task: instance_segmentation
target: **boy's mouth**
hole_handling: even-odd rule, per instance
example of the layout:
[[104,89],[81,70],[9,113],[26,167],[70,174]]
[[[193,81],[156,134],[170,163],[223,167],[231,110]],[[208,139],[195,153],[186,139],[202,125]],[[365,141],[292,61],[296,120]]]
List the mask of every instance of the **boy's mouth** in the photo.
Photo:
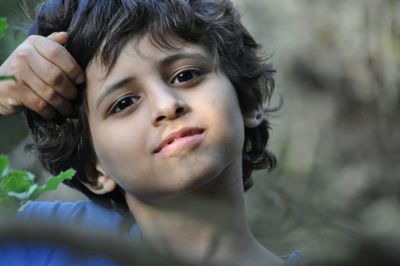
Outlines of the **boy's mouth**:
[[205,130],[201,128],[197,128],[193,127],[189,128],[190,127],[186,127],[171,133],[165,138],[164,138],[154,151],[154,153],[158,153],[162,150],[167,146],[172,144],[178,140],[192,136],[199,135],[203,134]]

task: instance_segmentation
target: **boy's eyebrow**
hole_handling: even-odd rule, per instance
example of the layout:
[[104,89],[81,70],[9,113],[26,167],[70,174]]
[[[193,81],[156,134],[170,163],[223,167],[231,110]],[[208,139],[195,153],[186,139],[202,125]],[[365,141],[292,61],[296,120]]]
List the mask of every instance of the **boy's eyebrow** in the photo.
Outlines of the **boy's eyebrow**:
[[101,94],[96,102],[95,109],[97,110],[102,101],[111,93],[117,89],[125,85],[134,81],[135,79],[135,77],[130,76],[132,77],[127,77],[105,88]]
[[194,59],[206,61],[209,61],[209,58],[200,53],[194,53],[180,52],[178,53],[172,54],[160,60],[159,64],[161,68],[165,67],[181,59]]
[[[210,59],[200,53],[190,53],[180,52],[178,53],[172,54],[167,56],[159,61],[158,64],[161,67],[159,68],[163,68],[167,67],[172,64],[176,61],[183,59],[193,59],[207,61]],[[129,83],[133,82],[136,78],[132,76],[129,76],[105,88],[101,94],[96,102],[95,109],[97,110],[102,101],[111,93],[117,89]]]

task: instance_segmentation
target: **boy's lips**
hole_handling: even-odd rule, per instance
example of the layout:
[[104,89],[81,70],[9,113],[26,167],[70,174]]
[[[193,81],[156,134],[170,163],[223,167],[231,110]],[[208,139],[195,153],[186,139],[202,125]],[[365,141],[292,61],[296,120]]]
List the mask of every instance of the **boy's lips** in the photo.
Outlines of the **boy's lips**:
[[[172,144],[174,144],[180,146],[184,145],[189,142],[193,138],[190,138],[190,137],[203,134],[205,130],[201,128],[193,127],[186,127],[171,133],[161,141],[161,142],[154,151],[154,153],[158,153],[168,146]],[[186,139],[186,141],[183,140]]]

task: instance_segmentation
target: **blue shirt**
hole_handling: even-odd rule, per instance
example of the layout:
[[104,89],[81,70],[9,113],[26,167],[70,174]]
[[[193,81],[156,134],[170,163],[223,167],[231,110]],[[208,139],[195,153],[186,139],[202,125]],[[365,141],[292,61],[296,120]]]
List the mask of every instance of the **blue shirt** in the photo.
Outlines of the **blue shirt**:
[[[21,219],[30,219],[35,218],[55,220],[67,224],[75,224],[79,221],[79,225],[90,230],[98,230],[110,232],[119,232],[136,237],[140,234],[137,224],[131,224],[126,233],[121,231],[125,223],[124,217],[118,211],[103,208],[91,201],[79,201],[77,202],[33,202],[26,206],[22,212],[18,213],[17,217]],[[41,266],[65,266],[69,265],[80,266],[117,266],[118,264],[111,259],[99,256],[95,257],[81,258],[76,257],[63,248],[42,244],[22,245],[19,243],[11,243],[6,245],[0,246],[0,266],[20,266],[30,265]],[[298,252],[294,252],[285,259],[287,265],[293,265],[301,259],[302,255]]]

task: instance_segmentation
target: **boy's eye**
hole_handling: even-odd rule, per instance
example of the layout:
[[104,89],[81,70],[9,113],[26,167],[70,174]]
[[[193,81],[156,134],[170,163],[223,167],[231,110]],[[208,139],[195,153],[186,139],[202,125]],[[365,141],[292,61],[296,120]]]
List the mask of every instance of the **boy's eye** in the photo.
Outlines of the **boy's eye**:
[[196,79],[202,74],[203,74],[201,70],[197,69],[187,69],[189,70],[184,70],[179,72],[171,79],[171,83],[176,85],[182,83],[188,82]]
[[115,105],[111,108],[111,110],[110,114],[113,114],[121,112],[133,105],[134,105],[139,101],[140,97],[136,96],[126,96],[128,97],[124,97],[117,101]]

